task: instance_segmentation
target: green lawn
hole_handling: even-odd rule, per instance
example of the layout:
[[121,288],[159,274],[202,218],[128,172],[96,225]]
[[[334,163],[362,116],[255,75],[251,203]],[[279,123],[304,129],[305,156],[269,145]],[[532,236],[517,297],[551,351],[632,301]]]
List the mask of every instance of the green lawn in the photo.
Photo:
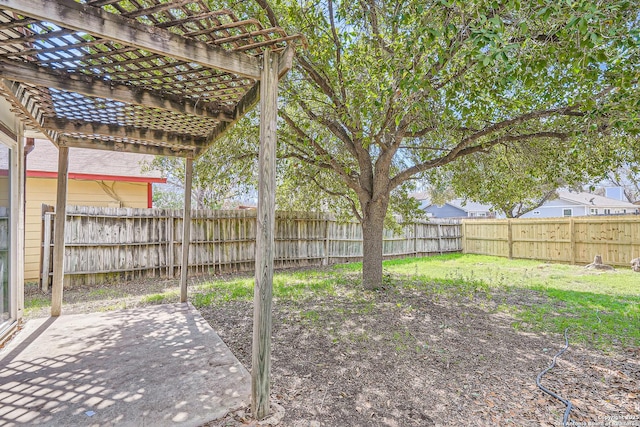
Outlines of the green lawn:
[[[624,268],[613,271],[599,271],[587,270],[582,267],[475,255],[454,254],[425,258],[411,258],[384,262],[385,280],[385,292],[393,292],[396,287],[410,288],[460,304],[472,303],[487,310],[507,311],[514,316],[513,327],[517,329],[561,333],[568,327],[572,340],[603,349],[621,346],[640,346],[640,274]],[[277,273],[274,278],[274,298],[287,300],[310,299],[321,296],[335,296],[365,301],[370,291],[363,290],[359,283],[360,263],[351,263],[324,269]],[[214,281],[198,285],[192,298],[197,307],[220,304],[235,300],[251,300],[253,296],[253,279],[249,277]]]
[[489,297],[496,294],[503,296],[529,290],[542,297],[542,301],[536,300],[531,304],[503,304],[499,308],[509,311],[518,319],[512,326],[520,328],[561,333],[568,327],[573,339],[606,349],[612,345],[640,346],[640,275],[627,268],[610,271],[587,270],[582,266],[544,263],[539,261],[515,260],[487,256],[455,254],[428,258],[395,260],[386,262],[384,268],[393,276],[424,283],[448,283],[453,287],[469,287],[485,290]]

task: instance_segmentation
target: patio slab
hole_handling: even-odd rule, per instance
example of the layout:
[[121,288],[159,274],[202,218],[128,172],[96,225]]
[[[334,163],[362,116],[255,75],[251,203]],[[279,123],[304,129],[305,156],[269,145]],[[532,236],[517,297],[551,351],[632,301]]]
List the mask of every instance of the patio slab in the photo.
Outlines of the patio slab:
[[0,425],[91,426],[196,426],[223,416],[227,411],[248,404],[250,394],[250,375],[191,304],[172,304],[135,309],[30,320],[14,340],[0,352]]

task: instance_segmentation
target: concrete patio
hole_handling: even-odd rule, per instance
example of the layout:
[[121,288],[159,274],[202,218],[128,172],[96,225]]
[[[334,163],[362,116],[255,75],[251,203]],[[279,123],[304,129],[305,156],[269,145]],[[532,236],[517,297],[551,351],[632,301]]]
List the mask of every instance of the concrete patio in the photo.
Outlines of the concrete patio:
[[101,426],[197,426],[222,416],[229,410],[248,403],[250,394],[250,375],[191,304],[172,304],[127,310],[31,320],[10,344],[0,352],[0,425]]

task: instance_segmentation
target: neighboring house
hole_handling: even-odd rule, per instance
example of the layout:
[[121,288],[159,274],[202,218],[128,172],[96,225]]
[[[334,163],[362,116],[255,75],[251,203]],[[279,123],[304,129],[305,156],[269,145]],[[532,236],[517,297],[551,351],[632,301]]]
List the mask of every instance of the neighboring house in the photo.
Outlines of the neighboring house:
[[[122,207],[143,208],[152,207],[153,183],[167,182],[157,171],[142,172],[143,161],[151,161],[154,156],[148,155],[75,148],[69,148],[69,162],[67,204],[106,207]],[[39,279],[42,218],[42,205],[55,205],[57,182],[57,168],[58,150],[49,140],[37,138],[35,133],[34,146],[28,154],[26,162],[26,175],[25,272],[24,281],[33,281]]]
[[579,192],[564,190],[559,190],[557,193],[558,197],[548,202],[521,217],[526,218],[567,217],[575,216],[629,214],[634,214],[640,211],[638,206],[628,202],[584,192]]
[[491,206],[469,201],[465,201],[464,199],[455,199],[445,203],[442,205],[433,204],[428,198],[422,198],[422,194],[417,194],[413,196],[421,202],[421,208],[426,212],[428,217],[433,218],[496,218],[496,213],[491,211]]

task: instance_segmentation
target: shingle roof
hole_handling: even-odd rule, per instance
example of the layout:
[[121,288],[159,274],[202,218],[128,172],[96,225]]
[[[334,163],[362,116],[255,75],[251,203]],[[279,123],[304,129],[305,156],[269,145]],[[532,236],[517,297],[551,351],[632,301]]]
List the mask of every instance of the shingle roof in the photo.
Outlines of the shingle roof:
[[[462,210],[466,212],[488,212],[492,210],[492,206],[471,201],[459,198],[447,202],[445,203],[449,205]],[[433,204],[429,199],[427,193],[415,193],[411,196],[422,202],[422,206],[425,207],[433,205]]]
[[[160,178],[162,174],[158,171],[142,171],[142,164],[146,161],[150,162],[155,157],[151,155],[78,148],[70,148],[69,155],[69,173],[84,174],[95,174],[124,177],[135,177]],[[58,149],[49,141],[45,139],[35,139],[35,147],[27,157],[27,171],[52,172],[57,172]]]
[[558,190],[558,198],[564,200],[584,205],[598,207],[628,208],[635,209],[638,207],[631,203],[605,197],[589,193],[564,190]]
[[461,199],[454,199],[448,202],[448,203],[453,206],[463,210],[467,212],[488,212],[493,208],[489,205],[479,203],[467,200]]

